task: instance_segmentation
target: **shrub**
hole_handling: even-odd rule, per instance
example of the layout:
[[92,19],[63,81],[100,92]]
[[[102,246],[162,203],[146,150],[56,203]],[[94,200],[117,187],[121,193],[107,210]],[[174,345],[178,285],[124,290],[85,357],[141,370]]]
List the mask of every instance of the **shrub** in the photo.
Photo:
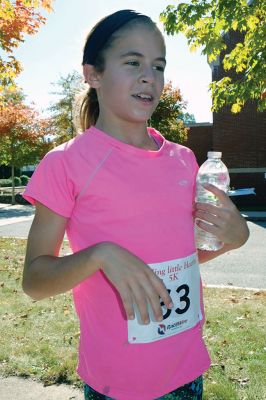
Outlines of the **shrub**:
[[15,201],[17,204],[28,205],[30,204],[27,200],[23,198],[22,193],[17,193],[15,196]]
[[14,178],[14,182],[15,186],[21,186],[21,179],[20,178],[15,176]]
[[[12,195],[8,194],[0,194],[0,203],[7,204],[12,204]],[[18,204],[25,205],[29,205],[30,203],[22,197],[22,193],[18,193],[16,194],[15,195],[15,203]]]
[[0,179],[0,187],[8,187],[12,186],[12,180],[10,179]]
[[20,176],[21,184],[22,186],[26,186],[29,181],[30,178],[26,175],[22,175]]
[[0,193],[0,203],[7,204],[11,204],[12,202],[12,196],[10,195],[3,194],[2,196]]

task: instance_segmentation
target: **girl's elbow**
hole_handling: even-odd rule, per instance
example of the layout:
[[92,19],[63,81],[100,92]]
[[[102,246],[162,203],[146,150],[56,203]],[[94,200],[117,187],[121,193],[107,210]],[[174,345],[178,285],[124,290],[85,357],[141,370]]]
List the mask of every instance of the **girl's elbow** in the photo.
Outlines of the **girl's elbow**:
[[24,277],[22,283],[22,288],[25,294],[35,301],[37,301],[41,300],[45,298],[36,287],[35,285],[34,285],[28,280]]

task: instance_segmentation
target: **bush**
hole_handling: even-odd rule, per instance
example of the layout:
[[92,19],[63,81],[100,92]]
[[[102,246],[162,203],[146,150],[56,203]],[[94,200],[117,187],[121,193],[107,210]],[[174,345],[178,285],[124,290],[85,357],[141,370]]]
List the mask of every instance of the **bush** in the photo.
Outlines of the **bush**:
[[[12,179],[10,178],[8,179],[0,179],[0,187],[11,187],[12,185]],[[22,184],[21,178],[17,177],[14,177],[14,180],[15,186],[21,186]],[[23,178],[24,180],[26,179],[24,178]],[[28,178],[27,176],[26,178]]]
[[14,177],[14,182],[15,186],[21,186],[21,179],[18,177]]
[[0,187],[8,187],[12,186],[12,180],[10,179],[0,179]]
[[27,200],[23,198],[22,193],[17,193],[15,196],[15,201],[17,204],[28,205],[30,204]]
[[21,184],[22,186],[26,186],[29,181],[30,178],[26,175],[22,175],[20,176]]
[[[29,205],[30,203],[22,197],[22,193],[18,193],[16,194],[15,195],[15,203],[18,204],[25,205]],[[6,194],[1,195],[0,193],[0,203],[7,204],[12,204],[12,195]]]
[[12,196],[10,195],[5,195],[7,194],[1,195],[0,193],[0,203],[7,204],[11,204],[12,202]]

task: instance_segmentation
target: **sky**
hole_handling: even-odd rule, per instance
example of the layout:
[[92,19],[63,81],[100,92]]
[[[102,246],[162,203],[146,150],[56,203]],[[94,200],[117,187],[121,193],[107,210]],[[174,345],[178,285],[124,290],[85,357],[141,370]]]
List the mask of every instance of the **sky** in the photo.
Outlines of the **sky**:
[[[34,102],[37,109],[44,111],[57,98],[51,94],[55,89],[51,83],[58,81],[61,76],[65,76],[74,70],[82,73],[81,63],[82,57],[82,51],[86,36],[90,30],[98,20],[107,15],[120,9],[132,9],[150,16],[158,25],[163,32],[163,27],[159,20],[160,13],[170,4],[177,4],[177,0],[97,0],[93,1],[87,0],[55,0],[53,7],[55,11],[49,14],[42,12],[47,18],[46,24],[39,29],[38,33],[32,36],[27,36],[25,42],[13,53],[21,62],[24,70],[16,81],[27,96],[27,102]],[[199,51],[191,53],[185,37],[181,34],[173,36],[168,36],[164,33],[166,44],[166,52],[167,65],[165,73],[166,82],[171,80],[174,87],[180,88],[183,98],[187,103],[186,111],[194,115],[197,122],[212,122],[211,99],[208,86],[211,81],[211,70],[207,62],[206,56],[201,55]]]

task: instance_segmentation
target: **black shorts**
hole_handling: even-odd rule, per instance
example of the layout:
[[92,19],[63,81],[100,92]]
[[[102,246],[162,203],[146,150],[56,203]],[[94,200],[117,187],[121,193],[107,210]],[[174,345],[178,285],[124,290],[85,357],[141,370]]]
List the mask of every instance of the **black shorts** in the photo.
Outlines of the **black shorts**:
[[[201,400],[203,391],[203,380],[202,375],[193,381],[167,394],[154,400]],[[86,384],[85,384],[84,388],[84,392],[85,400],[114,400],[114,399],[99,393]]]

